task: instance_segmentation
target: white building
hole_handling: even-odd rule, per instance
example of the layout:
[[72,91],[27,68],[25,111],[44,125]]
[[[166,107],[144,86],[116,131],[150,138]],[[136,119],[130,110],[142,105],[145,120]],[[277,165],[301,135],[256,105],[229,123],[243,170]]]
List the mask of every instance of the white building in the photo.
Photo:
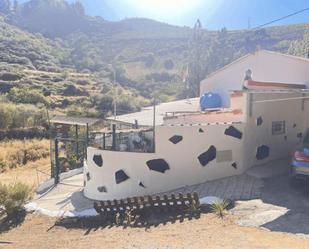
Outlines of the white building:
[[236,90],[241,90],[243,86],[246,71],[249,69],[253,72],[252,78],[256,81],[269,82],[278,82],[294,84],[305,84],[309,88],[309,59],[263,50],[259,50],[254,53],[246,55],[211,74],[204,80],[200,83],[200,92],[202,93],[210,91],[221,94],[224,108],[229,106],[229,91]]
[[[305,61],[309,69],[308,61],[291,57],[296,64],[300,62],[300,68],[296,69],[298,73],[292,72],[285,78],[279,75],[279,67],[277,72],[278,76],[265,69],[270,75],[268,79],[253,61],[254,55],[249,55],[212,75],[200,84],[203,91],[216,91],[220,93],[225,102],[225,108],[203,112],[199,111],[191,111],[173,112],[173,110],[165,110],[171,113],[163,118],[163,124],[156,126],[154,131],[151,127],[141,129],[114,132],[112,142],[101,141],[99,137],[87,151],[87,162],[84,168],[84,193],[86,197],[97,200],[119,199],[135,196],[140,196],[164,192],[188,185],[192,185],[228,176],[241,174],[252,166],[262,164],[272,160],[288,156],[295,147],[302,142],[302,138],[309,128],[309,92],[304,85],[309,83],[309,74],[302,69]],[[276,64],[287,65],[292,62],[285,62],[287,56],[261,51],[257,59],[262,65],[261,56],[268,59],[273,55]],[[253,71],[253,80],[257,71],[258,81],[248,81],[248,89],[242,90],[244,73],[249,68]],[[142,140],[150,142],[141,144]],[[283,62],[277,59],[282,58]]]

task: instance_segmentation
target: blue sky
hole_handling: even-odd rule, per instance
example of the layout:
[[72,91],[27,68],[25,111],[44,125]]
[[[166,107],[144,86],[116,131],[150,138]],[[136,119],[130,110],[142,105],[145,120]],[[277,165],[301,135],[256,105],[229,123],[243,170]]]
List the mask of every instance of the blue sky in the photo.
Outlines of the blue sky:
[[[239,29],[248,27],[248,19],[252,28],[272,20],[302,9],[309,7],[309,0],[80,0],[85,7],[87,14],[92,15],[97,15],[101,16],[107,20],[117,21],[127,17],[144,17],[154,19],[168,23],[181,26],[192,26],[198,17],[202,22],[204,27],[210,29],[218,29],[224,27],[231,29]],[[309,22],[309,10],[300,14],[276,23],[278,25],[296,23]],[[73,3],[76,0],[68,0]]]

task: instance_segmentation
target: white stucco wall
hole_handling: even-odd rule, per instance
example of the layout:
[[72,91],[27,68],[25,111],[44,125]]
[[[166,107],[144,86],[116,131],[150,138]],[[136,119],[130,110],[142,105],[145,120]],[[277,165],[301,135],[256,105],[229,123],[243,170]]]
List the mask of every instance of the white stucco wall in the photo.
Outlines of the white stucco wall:
[[[309,122],[308,118],[309,114],[309,101],[305,101],[304,106],[304,110],[302,110],[302,99],[279,101],[273,101],[279,99],[298,98],[302,97],[302,93],[254,93],[252,102],[264,100],[272,100],[272,102],[254,103],[252,107],[252,116],[248,115],[247,124],[245,130],[245,142],[246,144],[244,152],[244,160],[249,166],[263,164],[269,161],[289,156],[297,146],[301,144],[303,138],[298,138],[297,134],[302,133],[304,134],[309,126]],[[272,121],[285,121],[285,133],[278,135],[272,135]],[[257,160],[256,157],[257,148],[262,145],[265,145],[269,147],[270,151],[269,157],[262,160]],[[263,122],[259,127],[257,124],[257,118],[259,117],[263,118]],[[309,93],[307,95],[309,98]]]
[[309,59],[294,57],[264,50],[260,50],[252,54],[250,54],[232,63],[212,74],[207,78],[201,82],[200,89],[202,94],[208,91],[219,93],[223,100],[223,106],[228,107],[230,103],[229,98],[229,91],[234,90],[241,90],[244,80],[245,70],[251,69],[253,73],[253,80],[259,81],[274,82],[300,84],[306,84],[309,88]]
[[[247,115],[244,123],[202,125],[202,124],[163,126],[156,127],[156,153],[139,153],[104,151],[89,147],[87,152],[88,160],[84,169],[85,181],[84,193],[86,197],[98,200],[118,199],[164,192],[186,186],[242,173],[249,168],[255,165],[263,164],[272,160],[289,156],[295,147],[301,144],[302,139],[297,136],[301,133],[305,134],[309,127],[309,100],[304,101],[300,99],[277,101],[283,99],[303,97],[301,92],[252,92],[242,94],[241,98],[246,99],[244,110]],[[147,160],[164,159],[171,168],[163,173],[150,170],[146,164]],[[199,155],[207,151],[210,146],[215,146],[217,153],[216,159],[210,162],[206,166],[202,166],[198,159]],[[272,121],[285,121],[285,134],[272,135]],[[269,156],[259,161],[256,156],[258,147],[263,145],[269,147]],[[242,133],[241,139],[225,135],[226,129],[232,126]],[[115,174],[119,170],[123,170],[130,178],[118,184],[115,180]],[[220,155],[223,151],[232,151],[232,157],[220,163]],[[93,160],[93,155],[101,155],[103,160],[103,167],[98,167]],[[175,135],[182,136],[183,140],[175,145],[168,140]],[[107,192],[99,192],[97,188],[102,186],[106,187]],[[263,121],[258,127],[257,120],[260,116]],[[272,100],[272,102],[256,103],[262,101]],[[231,166],[235,161],[237,168]],[[142,182],[145,188],[138,185]],[[252,100],[252,108],[250,108],[250,100]],[[309,92],[305,95],[309,97]]]
[[[156,153],[151,154],[143,153],[118,152],[104,151],[93,148],[88,148],[88,154],[87,167],[85,167],[85,177],[86,185],[84,189],[84,193],[86,197],[99,200],[124,198],[128,197],[152,194],[163,192],[185,186],[242,173],[244,171],[243,162],[243,145],[242,140],[224,135],[225,130],[229,125],[215,125],[175,126],[161,126],[157,127],[156,136]],[[218,152],[226,150],[232,150],[232,160],[225,162],[217,162],[216,159],[205,166],[201,165],[198,159],[198,156],[208,150],[211,145],[215,146]],[[153,159],[164,159],[169,165],[170,169],[162,173],[150,170],[146,164],[147,161]],[[130,178],[120,184],[116,184],[115,179],[115,172],[122,169]],[[99,167],[92,161],[93,155],[102,155],[103,161],[103,166]],[[177,144],[173,144],[168,139],[175,135],[179,135],[183,136],[183,140]],[[105,186],[108,193],[101,193],[96,189],[100,186]],[[243,124],[235,124],[234,126],[242,132],[244,128]],[[237,169],[231,166],[232,162],[237,162]],[[90,179],[88,182],[86,175],[89,171]],[[139,181],[144,184],[145,188],[139,186]],[[199,132],[200,127],[204,132]]]

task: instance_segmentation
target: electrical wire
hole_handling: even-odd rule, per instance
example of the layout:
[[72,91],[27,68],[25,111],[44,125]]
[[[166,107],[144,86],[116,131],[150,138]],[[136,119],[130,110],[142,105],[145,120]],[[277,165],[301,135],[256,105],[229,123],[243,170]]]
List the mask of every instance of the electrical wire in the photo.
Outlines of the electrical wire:
[[300,10],[287,15],[273,20],[258,26],[252,29],[259,29],[263,27],[274,23],[285,19],[290,17],[301,13],[309,10],[309,7],[305,8]]

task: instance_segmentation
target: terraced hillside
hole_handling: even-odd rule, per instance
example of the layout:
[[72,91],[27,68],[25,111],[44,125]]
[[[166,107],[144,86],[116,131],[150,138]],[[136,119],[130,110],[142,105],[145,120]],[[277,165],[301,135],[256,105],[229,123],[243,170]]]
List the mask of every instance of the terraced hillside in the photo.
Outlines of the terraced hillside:
[[[201,28],[177,27],[152,20],[138,18],[128,19],[118,22],[109,22],[100,17],[86,16],[82,5],[78,3],[70,4],[63,0],[31,0],[13,7],[0,9],[0,116],[10,106],[25,104],[41,111],[37,104],[41,102],[52,111],[78,115],[105,116],[111,113],[115,94],[117,93],[118,110],[119,114],[138,110],[141,106],[149,104],[152,97],[156,95],[160,101],[167,101],[196,95],[190,90],[198,85],[197,74],[200,80],[215,70],[248,53],[254,51],[258,47],[284,53],[290,53],[307,57],[308,43],[308,33],[309,23],[295,25],[272,27],[256,30],[225,30],[213,31]],[[0,128],[19,126],[7,117],[8,123]],[[112,83],[115,74],[116,84]]]

